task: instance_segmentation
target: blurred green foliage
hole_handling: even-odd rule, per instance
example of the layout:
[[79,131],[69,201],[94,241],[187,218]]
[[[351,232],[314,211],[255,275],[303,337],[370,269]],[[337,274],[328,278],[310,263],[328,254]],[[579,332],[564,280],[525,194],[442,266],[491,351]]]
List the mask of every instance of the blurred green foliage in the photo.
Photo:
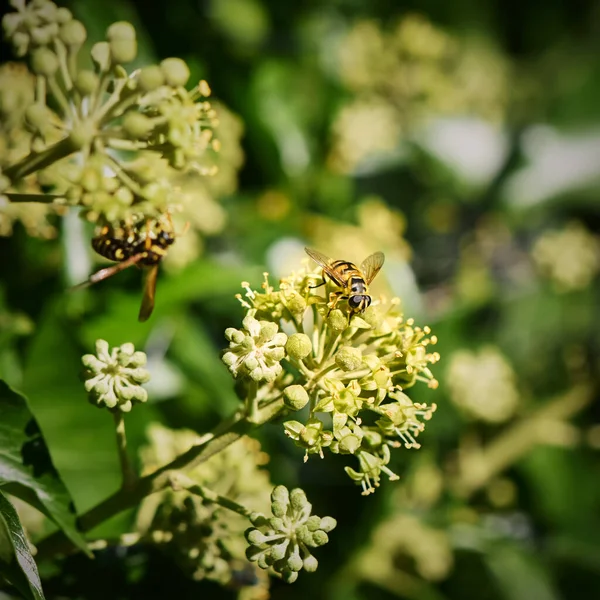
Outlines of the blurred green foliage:
[[[335,257],[359,262],[372,251],[383,250],[388,260],[373,289],[400,295],[406,311],[433,327],[442,359],[435,369],[439,390],[415,389],[415,399],[439,405],[418,450],[401,450],[389,464],[401,481],[384,483],[375,496],[363,498],[344,474],[339,456],[302,463],[302,452],[284,437],[281,425],[268,425],[258,432],[273,483],[303,487],[318,513],[332,515],[339,521],[317,571],[289,586],[278,581],[271,586],[271,598],[522,600],[591,597],[600,586],[600,415],[598,408],[600,261],[600,110],[599,9],[593,1],[557,2],[332,0],[291,3],[274,0],[210,0],[157,3],[91,0],[68,5],[96,41],[112,21],[127,19],[138,29],[139,65],[177,55],[190,65],[193,82],[203,77],[231,116],[222,120],[221,142],[225,182],[205,185],[195,228],[202,234],[197,245],[179,239],[183,258],[160,270],[155,314],[146,325],[134,320],[141,295],[139,276],[132,268],[80,294],[65,291],[82,267],[72,256],[86,257],[90,234],[79,220],[22,209],[0,219],[0,294],[0,377],[26,394],[58,468],[80,511],[90,508],[118,486],[119,472],[110,419],[87,404],[79,377],[80,359],[100,337],[115,346],[130,341],[147,352],[150,400],[128,419],[129,442],[135,452],[147,442],[146,427],[153,422],[204,433],[233,411],[237,401],[232,381],[219,358],[226,327],[239,327],[242,311],[234,297],[244,279],[257,288],[265,269],[278,278],[298,267],[305,243]],[[64,559],[58,567],[40,564],[46,598],[158,598],[175,592],[181,597],[235,597],[237,591],[187,577],[171,555],[135,546],[98,551],[95,562],[80,555]],[[125,513],[94,531],[96,537],[118,536],[134,518]],[[24,508],[20,518],[34,541],[46,534],[48,525]],[[2,46],[2,62],[10,60],[9,48]]]

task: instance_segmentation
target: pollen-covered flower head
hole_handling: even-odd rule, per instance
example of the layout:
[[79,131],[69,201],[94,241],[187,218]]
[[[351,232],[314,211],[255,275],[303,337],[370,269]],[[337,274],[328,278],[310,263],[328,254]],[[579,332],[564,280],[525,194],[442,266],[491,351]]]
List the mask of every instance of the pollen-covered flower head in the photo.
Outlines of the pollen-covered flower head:
[[[307,265],[273,285],[266,274],[261,290],[255,290],[244,282],[245,294],[238,297],[246,311],[243,330],[227,329],[226,336],[231,344],[223,356],[224,362],[242,382],[259,382],[259,391],[247,386],[259,407],[280,400],[295,417],[283,423],[285,432],[305,453],[305,459],[314,454],[324,457],[326,451],[355,456],[356,467],[347,467],[346,472],[367,493],[373,492],[383,474],[393,479],[398,478],[388,467],[391,448],[419,448],[417,438],[436,407],[414,402],[405,391],[420,382],[435,390],[438,384],[430,368],[440,357],[430,349],[437,341],[428,327],[418,327],[412,319],[405,319],[398,299],[374,298],[371,306],[361,313],[350,310],[347,300],[335,297],[337,287],[332,281],[316,289],[322,275],[321,269],[313,269]],[[266,363],[266,356],[277,364]],[[266,367],[269,378],[262,376]]]

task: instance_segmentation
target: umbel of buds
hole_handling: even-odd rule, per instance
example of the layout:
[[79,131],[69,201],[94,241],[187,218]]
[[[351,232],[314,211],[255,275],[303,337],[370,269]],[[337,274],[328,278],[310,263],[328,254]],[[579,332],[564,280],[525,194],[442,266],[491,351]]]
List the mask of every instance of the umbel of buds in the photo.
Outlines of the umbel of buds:
[[311,514],[312,507],[302,489],[294,489],[290,491],[282,485],[275,487],[271,495],[271,518],[259,513],[252,514],[250,519],[254,526],[246,530],[245,535],[249,545],[245,554],[249,560],[255,562],[263,569],[271,568],[282,576],[286,582],[291,583],[297,579],[299,572],[303,569],[312,573],[318,568],[318,562],[310,550],[324,545],[329,541],[328,533],[336,527],[336,520],[330,516],[322,518]]
[[439,354],[429,350],[438,340],[428,327],[418,327],[411,318],[405,319],[398,299],[375,298],[370,307],[360,314],[353,314],[343,301],[333,307],[327,300],[332,289],[316,290],[315,285],[322,273],[305,268],[280,281],[278,289],[271,285],[266,274],[261,291],[255,291],[245,282],[246,297],[238,296],[246,312],[242,329],[228,328],[224,334],[230,344],[221,358],[240,383],[237,390],[247,390],[248,418],[254,418],[263,407],[271,407],[278,402],[296,417],[283,422],[284,431],[305,453],[305,460],[312,455],[324,457],[326,452],[353,456],[355,463],[344,470],[368,495],[378,486],[383,474],[393,481],[399,477],[388,467],[393,449],[421,447],[417,440],[437,406],[413,401],[406,392],[414,385],[424,383],[433,390],[438,384],[429,367],[439,360]]
[[144,403],[147,399],[147,391],[141,386],[150,379],[149,373],[144,367],[147,360],[146,354],[140,351],[135,351],[134,344],[128,343],[111,349],[105,340],[96,340],[96,354],[87,354],[82,357],[82,362],[85,368],[83,375],[88,398],[91,403],[115,411],[129,412],[135,403]]
[[181,195],[173,179],[184,172],[213,173],[211,152],[218,146],[212,136],[217,114],[207,100],[211,90],[206,81],[200,81],[190,90],[186,89],[191,71],[182,59],[172,58],[128,72],[127,66],[136,58],[138,49],[135,28],[128,22],[116,22],[106,29],[105,40],[89,45],[89,57],[81,56],[86,51],[87,30],[68,10],[49,0],[10,0],[14,11],[4,15],[2,23],[6,41],[11,44],[16,55],[28,59],[31,92],[18,107],[20,118],[11,120],[10,127],[28,131],[27,146],[16,160],[6,164],[0,156],[4,175],[15,190],[28,175],[36,173],[34,192],[42,194],[41,186],[68,204],[81,206],[84,217],[102,226],[144,218],[156,218],[179,207]]

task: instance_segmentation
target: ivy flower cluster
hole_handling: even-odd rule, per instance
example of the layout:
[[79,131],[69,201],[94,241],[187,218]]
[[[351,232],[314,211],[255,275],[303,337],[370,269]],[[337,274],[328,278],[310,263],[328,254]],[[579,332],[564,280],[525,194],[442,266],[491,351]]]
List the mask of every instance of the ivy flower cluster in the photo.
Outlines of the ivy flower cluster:
[[[187,490],[170,488],[144,499],[137,514],[136,528],[139,533],[174,558],[183,570],[196,580],[209,579],[225,585],[234,585],[244,590],[243,598],[265,598],[269,582],[266,572],[247,562],[245,555],[246,546],[243,534],[248,525],[247,518]],[[213,456],[207,461],[185,472],[190,481],[209,488],[213,493],[225,495],[231,503],[243,503],[249,512],[266,510],[269,505],[269,493],[272,488],[267,470],[259,468],[268,460],[256,440],[245,437]],[[190,430],[172,430],[158,424],[152,424],[148,431],[149,444],[140,451],[144,474],[148,473],[172,460],[198,442],[198,435]]]
[[100,225],[112,225],[156,218],[179,208],[178,189],[173,182],[176,175],[191,171],[203,174],[212,173],[209,151],[219,149],[212,135],[217,116],[207,99],[211,90],[204,80],[188,91],[185,87],[190,77],[189,67],[179,58],[170,58],[128,73],[125,66],[137,57],[136,29],[127,22],[116,22],[107,29],[106,39],[92,45],[87,65],[82,50],[87,37],[86,28],[65,8],[60,8],[49,0],[11,0],[14,10],[3,18],[4,37],[12,45],[17,56],[28,58],[30,76],[19,80],[21,87],[27,83],[28,89],[19,93],[24,103],[11,112],[20,113],[11,122],[12,128],[25,128],[29,133],[27,152],[9,164],[1,164],[4,192],[18,192],[22,181],[33,173],[38,190],[43,186],[68,204],[82,207],[85,218]]
[[144,352],[136,351],[133,344],[126,343],[118,347],[110,348],[107,341],[99,339],[96,343],[96,354],[87,354],[82,357],[82,362],[85,368],[83,375],[85,382],[85,387],[90,402],[101,408],[107,408],[114,411],[130,412],[134,404],[147,402],[148,394],[142,384],[148,382],[151,374],[144,368],[148,359]]
[[417,327],[413,320],[404,318],[398,298],[376,300],[362,315],[351,315],[347,305],[341,301],[334,310],[328,301],[331,283],[324,293],[312,288],[319,280],[322,273],[304,268],[279,282],[277,289],[271,285],[267,275],[260,291],[254,290],[244,281],[245,294],[238,296],[247,313],[241,329],[229,328],[225,334],[229,344],[222,357],[244,395],[249,416],[255,415],[263,407],[279,401],[296,417],[284,422],[285,433],[305,452],[305,459],[315,454],[323,458],[326,451],[353,456],[356,462],[344,470],[368,495],[379,485],[382,473],[395,480],[399,477],[388,468],[391,450],[401,447],[420,448],[417,438],[437,406],[413,402],[405,391],[419,382],[435,389],[438,384],[429,367],[439,360],[439,353],[429,351],[437,340],[428,327]]
[[308,501],[303,490],[297,488],[290,491],[285,486],[276,486],[271,495],[271,518],[257,512],[250,517],[254,526],[246,530],[245,536],[250,545],[245,554],[250,561],[254,561],[263,569],[271,568],[282,576],[286,582],[293,583],[302,569],[313,573],[318,568],[318,562],[309,549],[324,545],[329,541],[328,533],[336,527],[336,520],[331,517],[322,518],[311,514],[312,506]]

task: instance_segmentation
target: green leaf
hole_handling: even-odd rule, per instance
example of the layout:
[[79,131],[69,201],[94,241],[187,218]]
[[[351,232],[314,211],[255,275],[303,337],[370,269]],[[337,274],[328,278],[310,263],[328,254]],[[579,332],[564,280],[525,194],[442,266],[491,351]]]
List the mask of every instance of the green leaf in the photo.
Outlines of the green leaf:
[[[117,490],[121,476],[116,447],[114,421],[109,412],[90,405],[80,378],[82,368],[81,355],[93,351],[93,343],[81,345],[77,339],[77,323],[65,317],[64,298],[59,297],[53,302],[47,302],[43,315],[38,319],[36,333],[28,348],[24,373],[24,390],[51,450],[54,462],[70,492],[81,515]],[[128,451],[133,459],[137,454],[137,448],[145,441],[145,431],[148,423],[157,419],[155,408],[148,403],[126,416]],[[132,513],[123,513],[94,529],[96,537],[115,537],[129,530]],[[122,332],[117,338],[107,338],[113,346],[129,341],[129,323],[137,324],[136,311],[132,320],[119,322]]]
[[8,492],[30,504],[42,512],[60,527],[75,545],[87,552],[87,544],[76,528],[76,513],[71,496],[54,466],[47,446],[36,420],[29,409],[25,398],[11,389],[4,381],[0,380],[0,485]]
[[26,598],[36,600],[44,598],[41,583],[36,564],[31,554],[26,537],[15,509],[0,490],[0,574],[10,583]]
[[559,600],[559,595],[555,589],[549,573],[541,561],[533,554],[514,544],[500,543],[489,548],[484,559],[490,571],[498,583],[502,594],[508,600],[528,600],[534,598],[538,600]]

